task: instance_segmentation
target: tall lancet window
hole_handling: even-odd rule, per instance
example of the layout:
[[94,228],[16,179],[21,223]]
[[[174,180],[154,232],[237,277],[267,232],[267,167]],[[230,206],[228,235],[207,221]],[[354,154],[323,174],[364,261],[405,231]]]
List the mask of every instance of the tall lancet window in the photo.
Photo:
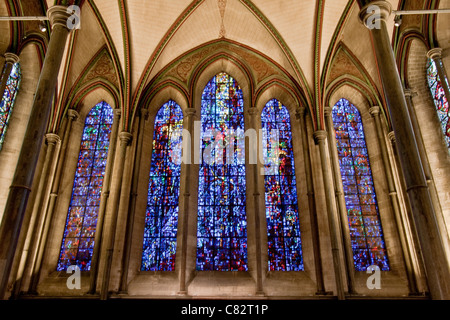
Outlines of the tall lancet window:
[[153,145],[147,203],[141,271],[173,271],[175,267],[176,242],[179,205],[180,172],[181,168],[181,132],[183,128],[183,116],[181,108],[176,102],[170,100],[161,107],[156,116],[154,126]]
[[12,68],[7,80],[5,91],[3,93],[2,99],[0,103],[0,151],[2,148],[9,121],[13,110],[14,104],[20,84],[21,80],[21,71],[19,63],[15,63]]
[[[450,113],[449,104],[445,95],[444,90],[442,86],[442,81],[439,77],[435,62],[431,58],[429,60],[427,75],[429,87],[434,100],[435,105],[444,135],[445,136],[448,148],[450,149]],[[446,78],[445,81],[449,81]]]
[[290,118],[288,110],[276,98],[267,103],[261,115],[263,134],[263,146],[265,178],[265,199],[268,239],[268,263],[270,271],[303,271],[302,249],[300,231],[295,171]]
[[236,271],[247,270],[247,240],[245,158],[245,147],[242,143],[242,139],[235,139],[243,136],[244,128],[244,104],[242,91],[235,79],[225,73],[219,73],[205,87],[202,95],[201,116],[202,131],[201,136],[202,141],[201,150],[203,156],[199,172],[197,247],[197,270]]
[[72,192],[60,254],[59,262],[57,268],[58,271],[64,270],[71,265],[77,265],[82,271],[86,271],[90,270],[99,206],[109,147],[109,143],[113,119],[113,109],[105,102],[101,102],[92,108],[85,121],[78,161]]
[[355,267],[356,271],[366,271],[369,266],[376,265],[383,271],[389,270],[389,266],[374,185],[361,116],[357,108],[345,99],[341,99],[333,108],[332,113],[336,137],[340,169],[344,191]]

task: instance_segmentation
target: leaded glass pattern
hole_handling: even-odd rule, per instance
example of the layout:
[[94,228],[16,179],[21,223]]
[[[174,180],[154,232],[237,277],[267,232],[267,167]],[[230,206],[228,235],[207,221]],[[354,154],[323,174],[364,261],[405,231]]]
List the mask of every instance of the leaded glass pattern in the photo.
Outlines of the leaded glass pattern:
[[[235,143],[234,139],[239,131],[244,133],[244,104],[242,91],[235,79],[225,73],[220,73],[211,79],[204,89],[202,97],[201,114],[202,131],[201,135],[203,160],[200,166],[199,173],[197,239],[197,270],[210,271],[243,271],[248,270],[247,261],[247,231],[246,208],[245,147],[240,142]],[[227,149],[210,147],[217,144],[232,146]],[[206,161],[205,156],[210,151],[211,158],[216,161]]]
[[179,204],[180,172],[181,168],[180,157],[178,153],[180,149],[183,125],[183,114],[180,106],[175,101],[170,100],[161,107],[156,116],[154,126],[153,144],[148,193],[141,270],[146,271],[171,271],[175,269],[176,242]]
[[389,264],[383,234],[372,174],[361,117],[358,109],[345,99],[341,99],[333,108],[332,114],[336,136],[337,148],[347,211],[354,262],[356,271],[366,271],[369,266],[376,265],[383,271],[389,270]]
[[450,149],[450,113],[449,104],[445,95],[444,89],[442,86],[442,82],[438,74],[437,68],[435,62],[431,59],[429,59],[427,73],[428,83],[434,102],[438,116],[441,126],[443,132],[447,143],[448,148]]
[[3,93],[2,99],[0,103],[0,151],[2,148],[8,126],[9,121],[13,110],[15,100],[20,86],[21,78],[21,71],[19,63],[15,63],[12,67],[10,74],[8,77],[5,90]]
[[86,271],[90,270],[91,259],[94,246],[94,240],[100,203],[100,200],[107,160],[111,130],[113,122],[113,110],[106,102],[102,102],[93,107],[86,118],[82,138],[78,161],[66,223],[57,270],[66,270],[69,265],[77,265],[82,271]]
[[[268,266],[270,271],[304,271],[303,265],[298,206],[296,181],[290,118],[287,108],[276,99],[272,99],[266,104],[261,116],[263,135],[263,150],[265,170],[265,200],[268,242]],[[271,151],[278,148],[276,152]]]

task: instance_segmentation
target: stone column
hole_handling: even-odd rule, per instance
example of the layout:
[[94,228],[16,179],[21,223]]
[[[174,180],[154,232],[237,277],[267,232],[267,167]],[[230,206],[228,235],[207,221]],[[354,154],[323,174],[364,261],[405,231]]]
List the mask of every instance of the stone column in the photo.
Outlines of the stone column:
[[70,16],[67,12],[65,6],[53,6],[47,11],[53,28],[35,96],[29,121],[18,160],[4,212],[3,220],[0,227],[0,300],[4,298],[9,277],[20,234],[33,179],[49,117],[52,105],[52,101],[56,86],[58,74],[64,52],[69,30],[66,25],[67,20]]
[[447,74],[442,61],[442,49],[440,48],[434,48],[427,52],[427,57],[434,61],[439,77],[441,81],[442,86],[444,90],[447,101],[450,101],[450,91],[448,81]]
[[[180,249],[181,247],[180,275],[179,273],[180,281],[179,290],[178,295],[187,295],[186,279],[187,267],[187,256],[189,224],[189,218],[190,212],[189,207],[191,199],[190,191],[191,187],[191,173],[193,169],[191,154],[192,156],[194,153],[191,147],[195,148],[196,144],[189,145],[188,142],[183,140],[183,152],[190,150],[188,155],[183,154],[183,159],[187,160],[182,167],[183,172],[184,170],[183,191],[184,189],[183,198],[183,216],[178,218],[182,218],[182,231],[181,244]],[[194,117],[196,113],[195,108],[188,107],[185,117],[184,128],[194,137]]]
[[[250,171],[253,175],[252,178],[253,180],[251,192],[253,195],[254,219],[255,241],[256,263],[256,296],[264,296],[263,285],[262,276],[263,278],[262,269],[262,257],[261,220],[261,216],[260,203],[261,195],[258,189],[258,174],[261,172],[258,172],[258,167],[257,163],[252,164],[249,160],[248,163],[252,170]],[[248,110],[250,122],[250,127],[256,130],[256,124],[258,112],[257,108],[253,107]],[[247,154],[255,154],[258,149],[246,144]],[[253,153],[252,150],[256,150]]]
[[123,251],[120,286],[118,291],[122,294],[126,294],[128,290],[128,277],[129,261],[131,253],[132,237],[136,207],[136,198],[138,194],[138,189],[142,151],[144,136],[145,123],[148,118],[148,109],[140,109],[138,136],[136,155],[134,161],[133,173],[131,191],[128,211],[127,224]]
[[320,241],[315,196],[314,190],[315,190],[312,172],[311,158],[306,118],[306,107],[299,107],[297,110],[297,117],[300,123],[300,129],[301,129],[304,163],[306,178],[307,193],[308,199],[308,206],[310,210],[310,215],[312,239],[316,281],[316,295],[326,295],[322,267],[322,261],[320,249]]
[[426,180],[437,217],[438,225],[440,229],[442,234],[444,247],[446,250],[446,252],[450,252],[450,242],[448,230],[446,226],[445,220],[442,212],[442,208],[440,203],[438,194],[434,180],[422,135],[417,117],[416,111],[414,107],[412,99],[415,94],[411,89],[404,89],[406,99],[409,113],[413,129],[417,143],[420,156]]
[[57,134],[46,134],[46,142],[48,146],[47,149],[43,167],[34,204],[32,215],[35,215],[38,219],[38,223],[37,227],[34,231],[33,244],[34,242],[33,252],[31,252],[32,258],[29,262],[32,265],[31,270],[31,277],[29,289],[29,293],[36,293],[37,286],[39,281],[39,275],[44,251],[51,219],[47,214],[44,204],[47,198],[47,191],[49,186],[51,174],[51,167],[53,166],[55,146],[60,142],[60,138]]
[[7,81],[9,77],[12,70],[14,64],[20,61],[19,57],[16,54],[12,53],[6,53],[4,54],[5,60],[5,64],[3,69],[3,74],[1,75],[0,90],[0,99],[2,99],[7,85]]
[[[64,130],[63,139],[59,153],[60,154],[57,167],[54,178],[46,211],[46,214],[52,214],[54,210],[59,188],[59,183],[64,165],[64,158],[65,160],[67,146],[73,122],[78,118],[78,114],[74,109],[69,109],[67,117],[68,117]],[[13,290],[13,297],[17,298],[20,292],[20,289],[24,275],[24,271],[27,261],[34,230],[35,230],[36,217],[35,215],[30,218],[29,223],[25,222],[28,229],[28,232],[24,243],[20,261],[16,268],[12,272],[16,280]]]
[[119,135],[119,141],[120,141],[118,158],[116,159],[117,170],[116,168],[117,180],[117,187],[113,190],[111,210],[111,222],[109,231],[106,235],[106,239],[105,243],[106,247],[106,255],[104,267],[102,286],[100,297],[103,301],[108,298],[108,294],[113,255],[114,250],[116,230],[119,206],[120,204],[120,196],[122,188],[122,184],[124,173],[124,167],[127,150],[132,140],[132,134],[128,132],[121,132]]
[[332,200],[335,197],[332,179],[330,171],[330,162],[328,156],[326,142],[327,136],[327,132],[323,130],[314,132],[314,138],[319,147],[321,161],[323,180],[325,192],[325,199],[326,203],[328,220],[332,253],[335,280],[338,299],[343,301],[345,298],[342,277],[342,272],[340,260],[339,237],[339,224],[338,217],[334,209],[334,204]]
[[405,225],[406,223],[402,218],[397,191],[394,180],[391,163],[390,164],[385,136],[380,117],[380,107],[376,106],[370,108],[369,112],[374,119],[377,133],[378,143],[380,147],[382,160],[383,162],[385,175],[387,183],[390,200],[397,226],[398,233],[403,255],[404,265],[407,277],[410,294],[416,295],[418,294],[417,283],[414,275],[413,262],[411,256],[411,252],[408,246],[407,235],[406,236]]
[[106,208],[110,193],[111,176],[114,166],[114,162],[116,151],[117,139],[121,113],[121,109],[114,109],[114,118],[110,138],[106,169],[103,180],[103,184],[101,194],[100,205],[98,213],[96,230],[94,240],[94,247],[91,261],[90,276],[90,285],[88,293],[91,294],[95,294],[97,286],[100,256],[103,236],[104,219]]
[[[427,185],[417,144],[411,122],[395,57],[386,25],[386,19],[391,14],[392,8],[388,1],[372,1],[360,11],[360,19],[370,30],[373,41],[374,49],[378,63],[380,75],[398,146],[398,151],[407,187],[407,191],[410,201],[422,251],[430,290],[430,294],[433,299],[450,299],[450,273],[447,259],[436,219],[436,215]],[[373,21],[376,25],[370,25]]]
[[334,179],[335,195],[337,203],[337,207],[340,218],[342,234],[344,239],[344,249],[346,265],[346,270],[348,290],[350,294],[354,293],[354,268],[353,251],[351,245],[351,241],[346,204],[339,161],[334,126],[332,116],[332,107],[325,107],[324,111],[325,117],[325,123],[328,135],[331,163]]

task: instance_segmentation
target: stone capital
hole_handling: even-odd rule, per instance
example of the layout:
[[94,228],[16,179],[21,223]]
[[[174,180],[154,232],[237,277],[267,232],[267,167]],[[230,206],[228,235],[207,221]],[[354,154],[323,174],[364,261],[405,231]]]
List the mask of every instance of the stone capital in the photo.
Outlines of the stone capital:
[[123,144],[127,145],[132,141],[133,135],[131,133],[127,132],[124,131],[119,134],[119,139],[122,145]]
[[380,107],[378,106],[374,106],[370,108],[369,111],[369,112],[372,117],[378,116],[380,113]]
[[405,97],[410,98],[411,98],[417,95],[417,91],[416,93],[413,89],[409,88],[405,88],[404,91],[404,93]]
[[329,117],[332,116],[332,107],[328,106],[326,107],[324,107],[324,113],[325,117]]
[[427,53],[427,57],[433,60],[441,59],[442,57],[442,48],[437,48],[439,47],[431,49]]
[[67,22],[71,15],[72,14],[68,12],[68,6],[57,5],[50,7],[47,11],[47,15],[49,19],[52,26],[53,27],[57,26],[61,26],[65,28],[70,31],[67,27]]
[[187,108],[186,111],[186,115],[189,117],[191,117],[195,115],[196,113],[196,112],[195,108]]
[[372,1],[363,7],[359,13],[359,19],[367,28],[372,29],[376,28],[375,23],[382,21],[386,21],[389,16],[391,15],[392,11],[392,5],[387,1]]
[[79,114],[76,110],[72,109],[68,109],[67,113],[67,117],[73,121],[74,121],[79,118]]
[[13,53],[8,52],[4,54],[5,59],[5,63],[15,64],[16,63],[20,61],[20,59],[17,55]]
[[114,115],[115,118],[119,118],[121,115],[121,110],[119,107],[118,109],[114,109],[113,111]]
[[58,143],[61,139],[60,138],[57,134],[51,133],[47,133],[45,136],[46,141],[47,145],[54,145]]
[[388,133],[388,137],[391,142],[394,143],[396,142],[396,138],[395,133],[396,132],[392,131]]
[[327,139],[327,131],[323,130],[318,130],[313,133],[313,136],[316,143],[318,143]]

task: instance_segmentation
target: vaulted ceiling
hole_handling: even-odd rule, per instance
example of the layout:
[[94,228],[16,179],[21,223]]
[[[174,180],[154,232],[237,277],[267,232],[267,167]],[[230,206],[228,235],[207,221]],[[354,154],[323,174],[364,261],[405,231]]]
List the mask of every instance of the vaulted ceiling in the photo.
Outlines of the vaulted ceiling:
[[[134,0],[85,0],[81,1],[29,0],[5,0],[0,2],[0,15],[35,15],[40,10],[42,16],[48,7],[58,4],[68,5],[76,3],[82,7],[81,28],[71,34],[64,62],[60,72],[59,105],[63,107],[76,95],[76,89],[90,77],[101,76],[108,77],[108,83],[117,89],[121,104],[131,115],[138,104],[139,94],[154,78],[171,63],[188,52],[220,39],[249,49],[283,70],[301,90],[319,126],[326,85],[339,73],[352,72],[370,87],[373,95],[380,99],[382,91],[369,32],[358,20],[360,5],[357,0],[310,0],[306,1],[290,0],[156,0],[152,1]],[[393,15],[387,24],[395,45],[400,42],[401,32],[408,33],[417,24],[417,33],[424,33],[424,28],[432,23],[421,20],[405,24],[399,29],[393,26]],[[389,0],[394,8],[420,9],[438,7],[440,1],[424,0],[413,0],[409,1]],[[11,50],[15,38],[12,29],[19,27],[7,22],[0,22],[0,31],[4,36],[0,37],[0,51]],[[24,22],[21,31],[23,35],[38,33],[36,23]],[[350,64],[349,69],[338,68],[334,62],[338,59],[342,65]],[[61,118],[62,113],[59,109],[55,118]],[[45,36],[42,44],[45,52]]]

